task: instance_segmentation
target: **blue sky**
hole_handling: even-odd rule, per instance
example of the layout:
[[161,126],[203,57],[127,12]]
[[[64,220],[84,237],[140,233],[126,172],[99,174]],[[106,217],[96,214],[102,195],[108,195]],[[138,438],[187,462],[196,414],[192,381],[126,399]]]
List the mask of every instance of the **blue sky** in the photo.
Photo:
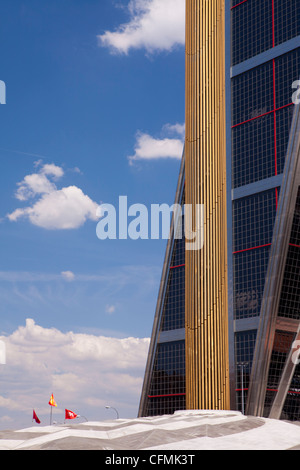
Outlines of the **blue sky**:
[[[111,0],[13,0],[3,0],[1,4],[0,57],[0,79],[6,83],[6,105],[0,105],[1,136],[0,155],[2,164],[0,210],[1,252],[0,283],[1,339],[7,344],[7,364],[0,369],[0,428],[29,424],[31,408],[41,406],[42,414],[48,412],[44,402],[56,387],[57,400],[65,401],[73,386],[77,393],[73,405],[85,407],[84,411],[95,419],[109,418],[103,407],[106,396],[100,382],[89,398],[86,389],[74,385],[82,372],[68,359],[57,371],[47,355],[54,354],[55,340],[37,346],[41,338],[59,338],[59,345],[69,344],[72,331],[75,348],[78,339],[85,340],[87,350],[100,339],[114,343],[132,337],[134,355],[141,341],[141,363],[132,370],[132,365],[120,367],[125,375],[133,379],[132,391],[127,398],[115,396],[115,402],[126,416],[136,413],[148,342],[151,332],[166,240],[99,240],[96,236],[95,207],[102,203],[117,204],[119,196],[127,195],[129,204],[173,203],[179,170],[184,134],[184,92],[185,70],[184,45],[184,0],[135,0],[122,2]],[[119,386],[120,372],[117,368],[114,375],[110,376],[111,388]],[[26,407],[19,406],[21,393],[34,397]],[[42,368],[31,377],[28,371],[32,361]],[[93,359],[90,373],[96,368],[101,376],[101,360]],[[95,397],[102,395],[104,401],[99,404]],[[18,364],[21,350],[24,364]],[[57,377],[64,378],[58,385]],[[113,371],[113,354],[110,366]]]

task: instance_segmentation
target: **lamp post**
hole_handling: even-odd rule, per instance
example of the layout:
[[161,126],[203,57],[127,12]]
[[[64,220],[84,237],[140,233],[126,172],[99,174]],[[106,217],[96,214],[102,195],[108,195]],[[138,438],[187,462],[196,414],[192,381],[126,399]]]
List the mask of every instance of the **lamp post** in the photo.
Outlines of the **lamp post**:
[[107,409],[112,409],[116,412],[117,416],[117,419],[119,419],[119,414],[116,408],[112,407],[107,405],[107,406],[104,407]]
[[244,397],[244,369],[248,366],[248,362],[244,362],[246,361],[237,363],[238,366],[241,370],[241,379],[242,397],[242,412],[243,416],[245,414]]

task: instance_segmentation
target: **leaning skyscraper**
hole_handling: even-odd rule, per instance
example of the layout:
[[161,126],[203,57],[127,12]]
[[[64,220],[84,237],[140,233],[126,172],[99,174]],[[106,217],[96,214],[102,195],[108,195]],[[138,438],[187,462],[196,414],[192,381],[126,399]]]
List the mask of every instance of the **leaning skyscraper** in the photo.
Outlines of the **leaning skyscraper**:
[[204,247],[200,250],[188,250],[187,240],[175,238],[177,227],[172,224],[172,234],[167,247],[139,411],[140,416],[172,413],[179,409],[244,409],[248,414],[300,419],[300,367],[297,354],[300,340],[300,110],[294,97],[300,74],[300,0],[186,0],[186,138],[176,197],[177,204],[204,205]]

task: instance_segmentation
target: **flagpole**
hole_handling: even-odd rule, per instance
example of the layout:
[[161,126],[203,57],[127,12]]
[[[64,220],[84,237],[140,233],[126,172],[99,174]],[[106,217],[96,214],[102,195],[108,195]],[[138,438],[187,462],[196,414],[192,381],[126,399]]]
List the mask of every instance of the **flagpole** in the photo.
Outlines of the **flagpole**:
[[55,405],[56,408],[57,405],[54,399],[53,394],[52,394],[50,398],[50,400],[48,404],[49,404],[51,408],[50,409],[50,427],[52,424],[52,409]]

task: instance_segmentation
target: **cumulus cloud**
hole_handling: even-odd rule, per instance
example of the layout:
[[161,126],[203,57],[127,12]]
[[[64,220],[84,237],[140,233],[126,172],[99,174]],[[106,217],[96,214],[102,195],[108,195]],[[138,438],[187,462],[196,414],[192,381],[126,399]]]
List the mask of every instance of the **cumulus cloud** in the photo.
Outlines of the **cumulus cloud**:
[[63,176],[64,172],[62,168],[54,164],[44,164],[41,169],[41,173],[47,175],[52,176],[58,179],[59,178],[60,178]]
[[130,49],[137,49],[144,48],[147,52],[162,51],[171,51],[175,46],[184,45],[185,39],[185,0],[131,0],[128,5],[128,12],[130,16],[130,21],[119,26],[116,31],[107,31],[103,34],[98,36],[100,46],[108,47],[113,52],[128,54]]
[[36,174],[27,175],[21,183],[18,183],[18,189],[15,195],[17,199],[21,201],[25,201],[33,197],[38,194],[47,194],[55,190],[55,185],[47,178],[45,174],[40,174],[34,173]]
[[184,139],[185,135],[185,124],[175,123],[177,124],[169,124],[169,123],[164,126],[163,130],[168,133],[172,135],[177,135],[181,137],[181,139]]
[[[54,413],[63,420],[63,409],[68,407],[76,412],[86,416],[91,420],[104,418],[104,406],[113,402],[115,406],[125,409],[134,416],[137,410],[146,360],[149,344],[149,338],[117,338],[60,331],[54,328],[45,328],[37,325],[33,319],[26,319],[26,326],[21,326],[9,336],[0,338],[6,345],[7,354],[6,365],[1,367],[1,381],[3,385],[0,394],[0,406],[6,414],[5,425],[9,416],[13,423],[17,418],[17,426],[28,425],[28,421],[34,407],[41,416],[45,415],[46,423],[42,419],[43,424],[48,424],[49,408],[47,404],[52,392],[59,407]],[[22,414],[15,415],[14,410],[20,410]],[[0,417],[0,427],[2,422]]]
[[56,183],[64,174],[63,169],[53,164],[44,164],[38,172],[28,175],[18,184],[18,188],[15,195],[18,200],[22,201],[26,201],[30,199],[35,199],[34,203],[30,206],[23,208],[19,208],[7,215],[8,219],[13,222],[17,221],[21,218],[27,218],[32,224],[49,230],[68,229],[74,229],[80,227],[88,220],[96,221],[98,204],[93,201],[79,188],[75,186],[64,187],[60,189],[57,188]]
[[[183,150],[184,138],[184,125],[178,124],[172,125],[168,124],[164,126],[162,133],[167,135],[160,138],[156,138],[146,133],[138,132],[136,136],[135,152],[133,156],[129,156],[129,162],[132,164],[134,160],[149,160],[166,158],[181,159]],[[173,137],[169,136],[171,133]]]

